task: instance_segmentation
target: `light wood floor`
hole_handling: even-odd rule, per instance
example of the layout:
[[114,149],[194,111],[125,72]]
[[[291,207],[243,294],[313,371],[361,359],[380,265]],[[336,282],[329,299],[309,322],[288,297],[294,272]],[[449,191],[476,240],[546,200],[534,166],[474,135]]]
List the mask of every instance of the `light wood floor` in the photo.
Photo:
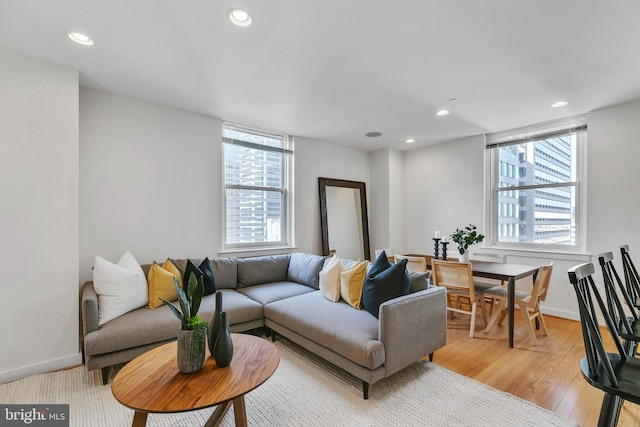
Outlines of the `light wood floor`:
[[[578,364],[585,354],[579,322],[550,316],[544,316],[550,334],[546,337],[538,331],[538,346],[533,346],[520,315],[516,311],[516,324],[513,348],[508,348],[506,319],[502,326],[496,325],[490,333],[485,333],[481,313],[477,318],[475,338],[469,338],[469,316],[460,315],[455,319],[448,319],[447,345],[435,352],[434,363],[500,390],[505,391],[577,422],[582,426],[597,426],[603,393],[589,385],[583,378]],[[625,401],[618,423],[619,427],[640,425],[640,406]]]

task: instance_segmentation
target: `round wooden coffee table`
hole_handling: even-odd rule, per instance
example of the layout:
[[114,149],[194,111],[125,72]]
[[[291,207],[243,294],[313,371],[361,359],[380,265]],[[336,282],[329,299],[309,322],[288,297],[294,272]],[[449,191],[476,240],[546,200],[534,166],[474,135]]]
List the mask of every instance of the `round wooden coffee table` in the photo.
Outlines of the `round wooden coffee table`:
[[132,427],[145,427],[148,413],[171,413],[191,411],[219,405],[204,426],[208,427],[218,425],[229,406],[233,401],[236,426],[246,426],[247,422],[244,395],[261,385],[275,372],[280,360],[279,354],[275,346],[265,339],[245,334],[231,334],[234,347],[233,357],[230,366],[218,369],[213,358],[207,355],[203,369],[196,373],[188,374],[180,373],[177,366],[177,353],[176,342],[169,343],[146,352],[125,365],[118,373],[112,382],[112,393],[121,404],[135,410]]

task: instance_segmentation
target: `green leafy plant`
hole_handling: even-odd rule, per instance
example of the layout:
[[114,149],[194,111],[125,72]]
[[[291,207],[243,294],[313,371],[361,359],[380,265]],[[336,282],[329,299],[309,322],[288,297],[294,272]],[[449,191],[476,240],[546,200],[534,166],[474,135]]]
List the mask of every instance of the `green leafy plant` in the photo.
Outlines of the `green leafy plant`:
[[477,226],[471,224],[463,229],[456,228],[455,232],[451,235],[451,239],[458,244],[458,250],[461,255],[465,253],[465,252],[471,245],[482,242],[484,240],[485,236],[477,232]]
[[180,310],[168,301],[161,298],[162,302],[167,305],[181,322],[181,330],[194,330],[194,353],[198,353],[202,346],[206,345],[206,338],[208,331],[208,324],[201,319],[197,314],[201,303],[204,292],[203,276],[197,278],[192,272],[188,282],[187,292],[184,291],[174,276],[174,282],[180,306]]

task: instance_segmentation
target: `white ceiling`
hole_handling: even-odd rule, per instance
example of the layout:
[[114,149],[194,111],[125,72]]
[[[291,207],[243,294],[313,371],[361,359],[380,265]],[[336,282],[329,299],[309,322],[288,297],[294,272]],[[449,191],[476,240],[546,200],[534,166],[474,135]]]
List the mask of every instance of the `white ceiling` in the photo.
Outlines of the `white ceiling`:
[[[0,47],[77,68],[82,86],[105,90],[261,128],[372,151],[387,147],[405,150],[480,133],[498,131],[580,113],[640,98],[640,1],[632,0],[133,0],[0,0]],[[254,26],[238,28],[227,21],[226,12],[232,7],[244,7],[253,15]],[[92,48],[74,45],[65,38],[68,31],[84,32],[96,41]],[[570,101],[567,107],[552,109],[549,105],[559,99]],[[452,111],[447,117],[435,117],[435,112],[442,107]],[[363,134],[373,131],[383,132],[380,138],[367,138]],[[403,143],[409,137],[416,139],[413,145]]]

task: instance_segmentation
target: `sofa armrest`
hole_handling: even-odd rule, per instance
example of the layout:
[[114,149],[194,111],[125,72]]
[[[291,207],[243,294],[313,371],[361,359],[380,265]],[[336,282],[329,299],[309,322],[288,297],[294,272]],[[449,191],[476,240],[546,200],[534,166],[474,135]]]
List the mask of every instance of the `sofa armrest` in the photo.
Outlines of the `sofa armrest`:
[[93,285],[93,282],[89,281],[84,284],[82,296],[82,301],[81,305],[82,313],[83,337],[90,333],[97,330],[99,326],[98,307],[98,297]]
[[430,288],[393,299],[382,304],[379,313],[379,340],[385,345],[385,376],[390,375],[408,366],[446,344],[446,289],[439,287],[430,287]]

